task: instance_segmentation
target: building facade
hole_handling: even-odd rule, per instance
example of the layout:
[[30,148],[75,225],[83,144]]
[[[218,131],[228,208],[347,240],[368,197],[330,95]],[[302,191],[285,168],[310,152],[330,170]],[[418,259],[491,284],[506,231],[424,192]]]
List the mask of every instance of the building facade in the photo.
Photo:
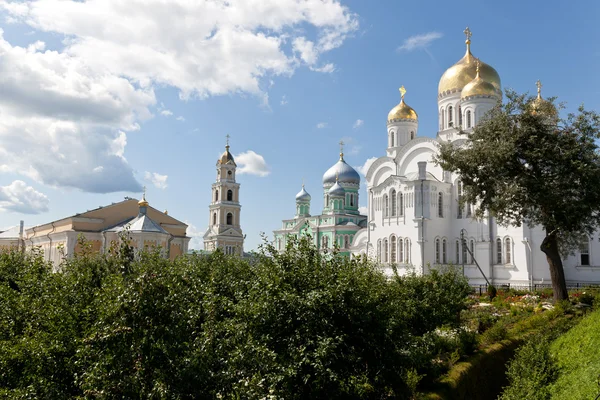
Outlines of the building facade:
[[173,259],[180,255],[187,253],[189,242],[191,238],[186,236],[187,226],[186,224],[150,206],[144,195],[141,201],[129,197],[123,201],[41,225],[25,229],[24,242],[26,249],[38,248],[42,250],[46,260],[57,266],[62,262],[64,258],[70,257],[82,250],[80,238],[84,239],[90,250],[94,252],[103,253],[122,240],[128,240],[136,250],[157,248],[162,250],[164,256]]
[[209,206],[209,226],[203,237],[204,241],[204,250],[210,252],[219,248],[226,254],[243,256],[244,236],[241,227],[241,207],[239,194],[240,184],[236,182],[236,172],[237,166],[234,159],[229,150],[230,148],[228,141],[225,151],[218,160],[216,164],[216,170],[217,174],[215,183],[212,184],[211,202]]
[[[371,164],[366,174],[368,213],[368,226],[355,234],[351,249],[354,255],[365,254],[385,266],[388,273],[392,273],[393,264],[401,274],[410,271],[427,274],[429,269],[448,264],[460,265],[473,284],[485,284],[486,278],[493,284],[512,284],[525,285],[550,283],[550,275],[546,257],[539,248],[545,235],[541,228],[501,226],[491,217],[475,220],[473,204],[461,204],[462,188],[459,175],[445,171],[433,161],[441,142],[451,142],[458,146],[465,144],[465,138],[458,132],[472,130],[483,117],[502,98],[500,75],[489,65],[477,60],[471,53],[471,32],[467,27],[466,54],[444,73],[439,82],[437,100],[439,130],[434,138],[418,136],[418,113],[404,102],[405,90],[401,87],[401,102],[389,112],[387,120],[387,148],[384,155]],[[563,260],[567,282],[600,282],[600,237],[597,233],[582,243],[579,252]],[[538,102],[542,100],[538,84]]]
[[303,185],[301,190],[296,196],[296,213],[293,219],[283,220],[281,229],[274,231],[275,247],[280,251],[284,250],[290,237],[309,236],[318,248],[324,250],[330,250],[337,247],[342,255],[350,255],[350,248],[357,232],[366,227],[367,217],[358,213],[359,199],[360,176],[352,167],[345,162],[342,149],[338,162],[325,172],[322,178],[324,207],[320,215],[311,215],[310,210],[311,197]]

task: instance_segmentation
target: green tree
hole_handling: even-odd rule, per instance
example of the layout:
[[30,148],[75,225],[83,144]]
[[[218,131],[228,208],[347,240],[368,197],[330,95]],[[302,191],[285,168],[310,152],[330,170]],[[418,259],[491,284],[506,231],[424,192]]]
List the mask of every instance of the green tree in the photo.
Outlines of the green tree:
[[580,108],[577,113],[561,119],[552,100],[534,99],[508,90],[506,104],[498,104],[477,124],[472,133],[465,134],[466,143],[459,146],[449,143],[442,143],[437,161],[446,170],[459,173],[464,186],[464,201],[479,205],[476,216],[483,217],[488,210],[501,224],[540,226],[545,230],[545,237],[539,249],[546,255],[551,275],[555,301],[567,299],[568,295],[561,257],[561,249],[573,248],[574,243],[584,235],[591,234],[600,224],[600,159],[597,140],[600,136],[600,119],[597,113]]

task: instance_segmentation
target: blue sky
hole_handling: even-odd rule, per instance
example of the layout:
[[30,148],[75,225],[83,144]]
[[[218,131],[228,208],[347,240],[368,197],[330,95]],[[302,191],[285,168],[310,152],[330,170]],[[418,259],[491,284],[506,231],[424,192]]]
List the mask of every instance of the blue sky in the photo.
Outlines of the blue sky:
[[[201,235],[208,226],[208,206],[217,157],[223,150],[226,134],[231,135],[231,150],[246,173],[240,174],[243,230],[247,234],[246,251],[258,247],[261,231],[270,236],[284,218],[294,217],[294,198],[304,180],[313,199],[312,212],[317,215],[322,207],[321,175],[338,160],[339,140],[346,140],[346,162],[360,168],[367,159],[385,154],[387,112],[399,102],[398,88],[403,85],[407,88],[406,100],[419,114],[419,136],[435,137],[437,125],[436,105],[437,85],[442,73],[464,55],[464,27],[471,27],[473,54],[494,67],[501,76],[503,87],[534,93],[536,80],[542,80],[544,96],[557,96],[572,111],[583,102],[588,109],[600,110],[598,1],[578,1],[575,6],[563,1],[467,1],[460,3],[430,1],[408,2],[389,1],[253,0],[223,2],[143,1],[90,0],[82,2],[51,0],[0,1],[0,229],[24,220],[28,227],[122,200],[124,196],[140,197],[140,188],[146,184],[150,204],[191,225],[188,234]],[[361,191],[361,206],[366,206],[366,194]]]

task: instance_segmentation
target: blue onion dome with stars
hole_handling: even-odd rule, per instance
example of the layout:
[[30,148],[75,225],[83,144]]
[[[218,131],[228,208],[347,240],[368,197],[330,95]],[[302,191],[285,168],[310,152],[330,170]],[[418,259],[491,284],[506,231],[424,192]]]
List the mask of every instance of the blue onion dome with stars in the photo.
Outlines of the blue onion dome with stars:
[[311,200],[311,196],[310,195],[305,189],[305,187],[303,183],[301,191],[296,195],[296,201],[299,202],[308,202]]
[[[348,183],[353,184],[360,185],[360,176],[356,170],[346,163],[343,157],[343,147],[340,153],[340,158],[337,163],[327,170],[323,176],[323,186],[325,187],[329,186],[333,184],[337,181],[341,183]],[[343,146],[343,142],[340,142],[340,145]]]

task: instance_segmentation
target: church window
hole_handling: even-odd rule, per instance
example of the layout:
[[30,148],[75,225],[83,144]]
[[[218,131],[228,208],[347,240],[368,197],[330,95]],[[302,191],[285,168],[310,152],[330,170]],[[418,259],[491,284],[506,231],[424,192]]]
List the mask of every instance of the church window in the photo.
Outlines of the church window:
[[216,225],[217,223],[217,213],[215,213],[217,212],[213,213],[213,225]]
[[496,264],[502,264],[502,240],[499,238],[497,238],[496,243]]
[[397,262],[396,255],[396,244],[397,246],[396,240],[396,236],[392,236],[391,239],[390,247],[391,251],[391,261],[392,263],[396,263]]
[[390,147],[394,147],[395,145],[395,139],[394,141],[395,137],[395,134],[392,130],[390,133]]
[[445,126],[445,110],[442,109],[440,112],[441,116],[441,119],[440,130],[443,130]]
[[458,114],[459,122],[459,126],[462,126],[462,115],[461,106],[458,106]]
[[471,217],[472,215],[472,208],[471,204],[467,203],[466,206],[466,215],[467,217]]
[[440,239],[436,239],[435,244],[435,262],[436,264],[440,264],[441,251],[440,250]]
[[326,198],[326,202],[325,200],[326,205],[329,205],[329,196],[327,193]]
[[386,263],[388,262],[388,240],[386,239],[384,239],[383,248],[383,262]]
[[443,218],[443,194],[444,193],[440,192],[438,194],[438,217]]
[[398,242],[399,257],[399,261],[400,263],[404,262],[404,242],[402,238],[400,238]]
[[465,240],[463,241],[462,242],[462,255],[461,253],[462,259],[462,263],[467,263],[468,260],[467,255],[467,241]]
[[460,264],[460,259],[459,257],[460,253],[459,242],[460,241],[456,240],[455,258],[455,262],[458,264]]
[[405,239],[405,263],[410,263],[410,241],[407,237],[407,239]]
[[344,237],[344,248],[347,249],[350,247],[349,238],[348,234],[347,236],[346,234]]
[[463,188],[461,180],[457,181],[457,205],[458,209],[457,216],[458,220],[463,218],[463,206],[462,202]]
[[505,263],[507,264],[511,264],[511,240],[510,238],[506,238],[505,241]]
[[446,239],[443,239],[442,244],[442,262],[443,264],[447,264],[447,243]]
[[414,138],[414,131],[411,131],[410,139],[413,140]]
[[394,190],[392,190],[390,195],[391,199],[391,214],[392,216],[396,216],[397,212],[397,204],[396,191]]
[[389,217],[389,203],[388,196],[386,195],[384,195],[384,215],[385,217]]
[[350,206],[353,207],[354,205],[354,194],[350,194]]
[[232,190],[228,190],[227,193],[227,201],[233,201],[233,194]]
[[398,214],[401,216],[405,215],[404,214],[404,207],[403,194],[404,193],[400,192],[398,194],[398,200],[399,210]]
[[453,125],[453,108],[454,107],[450,106],[448,108],[448,127],[452,127]]
[[467,128],[471,128],[472,122],[472,117],[471,112],[469,109],[466,113],[466,120]]
[[227,213],[227,218],[226,216],[227,224],[228,225],[232,225],[233,223],[233,217],[232,213]]
[[470,242],[470,264],[474,264],[474,242],[472,239]]
[[589,240],[587,236],[583,236],[580,242],[579,248],[580,258],[580,264],[583,266],[588,266],[590,265],[589,244]]
[[219,192],[217,189],[215,192],[215,201],[218,201],[219,199]]

